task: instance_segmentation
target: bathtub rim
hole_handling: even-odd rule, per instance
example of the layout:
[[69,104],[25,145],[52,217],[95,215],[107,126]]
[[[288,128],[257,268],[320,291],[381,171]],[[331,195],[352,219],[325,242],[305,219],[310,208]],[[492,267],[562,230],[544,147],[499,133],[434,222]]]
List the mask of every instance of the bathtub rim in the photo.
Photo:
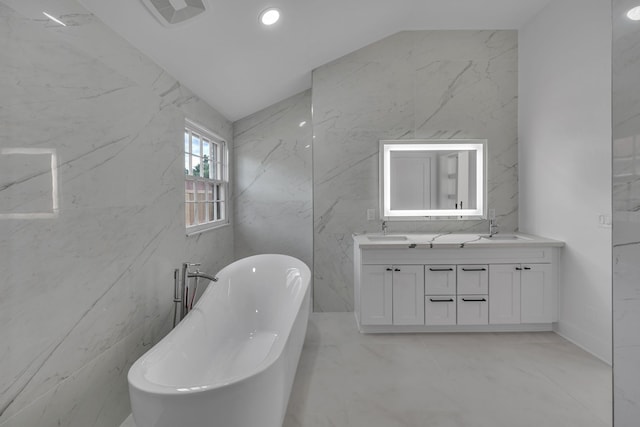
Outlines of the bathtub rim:
[[[145,362],[159,349],[155,348],[161,344],[169,345],[181,322],[150,349],[138,358],[129,369],[127,376],[128,386],[134,388],[139,392],[170,396],[185,396],[198,393],[210,392],[243,382],[263,373],[278,361],[278,357],[273,357],[272,351],[249,373],[230,378],[228,381],[220,382],[213,385],[209,384],[193,385],[192,387],[164,385],[149,381],[143,374]],[[310,304],[310,287],[311,273],[309,267],[299,259],[285,254],[259,254],[239,259],[228,265],[218,272],[216,276],[224,273],[226,269],[230,269],[235,264],[257,258],[266,258],[274,256],[292,260],[300,264],[299,268],[306,287],[297,313],[301,310],[303,304]],[[215,281],[212,286],[207,286],[200,300],[215,286]],[[198,300],[192,311],[196,311],[199,304]],[[290,338],[290,333],[286,338],[287,342]],[[285,341],[283,348],[287,345]],[[190,315],[188,314],[183,321]]]

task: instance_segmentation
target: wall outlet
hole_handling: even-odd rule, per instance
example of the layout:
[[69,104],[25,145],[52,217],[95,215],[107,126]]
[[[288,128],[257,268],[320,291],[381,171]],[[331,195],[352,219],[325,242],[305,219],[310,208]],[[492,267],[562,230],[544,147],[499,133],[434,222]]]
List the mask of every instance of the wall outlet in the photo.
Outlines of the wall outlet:
[[488,219],[493,220],[497,219],[496,218],[496,214],[495,209],[489,209],[488,212]]
[[367,209],[367,219],[368,221],[372,221],[376,220],[376,209]]
[[612,227],[612,223],[611,216],[609,215],[603,214],[598,216],[598,226],[602,228],[610,228]]

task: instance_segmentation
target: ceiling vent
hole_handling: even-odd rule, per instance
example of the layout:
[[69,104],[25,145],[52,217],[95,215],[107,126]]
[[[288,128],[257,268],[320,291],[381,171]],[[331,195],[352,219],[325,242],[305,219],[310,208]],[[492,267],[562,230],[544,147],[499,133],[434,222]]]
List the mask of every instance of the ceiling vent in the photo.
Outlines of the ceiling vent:
[[206,0],[141,0],[147,8],[161,24],[168,27],[172,27],[190,20],[206,11]]

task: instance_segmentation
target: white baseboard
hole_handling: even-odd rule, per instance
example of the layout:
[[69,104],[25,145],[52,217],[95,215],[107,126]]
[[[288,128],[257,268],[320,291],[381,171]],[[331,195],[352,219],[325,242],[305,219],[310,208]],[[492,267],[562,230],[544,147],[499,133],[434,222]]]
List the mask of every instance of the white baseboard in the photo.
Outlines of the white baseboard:
[[417,325],[413,326],[409,325],[359,325],[360,332],[365,333],[449,333],[492,332],[536,332],[553,331],[552,324],[532,324],[486,325],[451,325],[435,326]]
[[600,360],[606,364],[612,366],[611,356],[606,356],[599,354],[583,344],[574,337],[584,335],[578,330],[565,324],[560,328],[559,324],[554,324],[553,331],[560,336],[566,340],[577,346]]

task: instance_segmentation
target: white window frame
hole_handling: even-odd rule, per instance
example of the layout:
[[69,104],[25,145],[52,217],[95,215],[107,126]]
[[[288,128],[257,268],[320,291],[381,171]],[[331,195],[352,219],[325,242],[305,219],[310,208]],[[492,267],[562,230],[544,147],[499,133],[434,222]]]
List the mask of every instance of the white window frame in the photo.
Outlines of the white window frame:
[[[183,136],[189,135],[188,152],[186,141],[183,141],[183,153],[185,173],[184,203],[185,209],[185,226],[187,236],[222,227],[229,224],[229,191],[228,144],[224,139],[204,127],[186,119]],[[210,172],[213,165],[216,176],[208,178],[192,175],[194,157],[204,157],[203,149],[206,140],[210,143],[209,159],[213,158],[213,150],[217,148],[218,155],[215,162],[210,161]],[[210,187],[212,191],[205,191],[204,200],[199,202],[196,191],[199,183],[204,183],[204,187]],[[200,137],[200,156],[193,153],[193,135]],[[193,200],[188,200],[187,186],[190,181],[192,184],[193,192]],[[188,224],[191,203],[193,207],[193,216],[194,224]],[[204,208],[204,222],[199,222],[201,214],[198,210]],[[221,206],[219,211],[215,205]]]

